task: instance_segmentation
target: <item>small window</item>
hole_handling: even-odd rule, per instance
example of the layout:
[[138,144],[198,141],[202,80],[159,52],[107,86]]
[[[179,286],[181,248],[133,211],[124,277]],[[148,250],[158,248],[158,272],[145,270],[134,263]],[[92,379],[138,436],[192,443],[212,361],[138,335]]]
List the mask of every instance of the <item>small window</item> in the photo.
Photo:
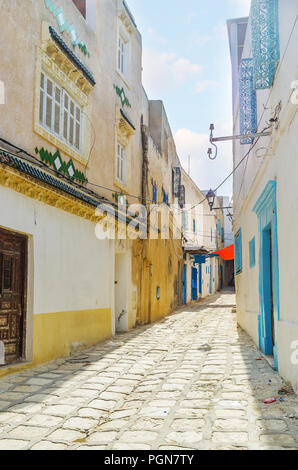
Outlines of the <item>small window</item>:
[[126,184],[126,152],[123,146],[119,143],[117,145],[117,180],[123,184]]
[[235,268],[236,274],[240,274],[242,271],[242,230],[240,229],[235,236]]
[[182,220],[183,228],[186,232],[188,229],[188,213],[187,211],[183,211],[182,214]]
[[223,227],[222,230],[222,235],[221,233],[222,237],[222,243],[226,242],[225,241],[225,231]]
[[123,40],[121,36],[119,36],[118,43],[118,69],[123,75],[124,73],[124,53],[125,45]]
[[250,268],[251,268],[255,267],[256,261],[255,243],[255,236],[249,243],[249,258]]
[[130,69],[130,40],[129,36],[122,26],[119,27],[117,50],[118,48],[117,61],[117,69],[126,80],[128,80],[130,75],[129,71]]
[[193,219],[193,233],[196,233],[196,221],[197,220]]

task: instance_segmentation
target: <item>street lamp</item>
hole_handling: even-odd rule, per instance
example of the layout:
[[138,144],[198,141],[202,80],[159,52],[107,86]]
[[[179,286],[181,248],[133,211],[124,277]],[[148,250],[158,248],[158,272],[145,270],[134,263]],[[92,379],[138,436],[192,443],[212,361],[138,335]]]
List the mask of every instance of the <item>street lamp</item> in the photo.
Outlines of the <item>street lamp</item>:
[[213,208],[215,201],[216,196],[213,190],[211,189],[210,189],[206,196],[206,198],[207,198],[210,209],[211,212],[213,209]]

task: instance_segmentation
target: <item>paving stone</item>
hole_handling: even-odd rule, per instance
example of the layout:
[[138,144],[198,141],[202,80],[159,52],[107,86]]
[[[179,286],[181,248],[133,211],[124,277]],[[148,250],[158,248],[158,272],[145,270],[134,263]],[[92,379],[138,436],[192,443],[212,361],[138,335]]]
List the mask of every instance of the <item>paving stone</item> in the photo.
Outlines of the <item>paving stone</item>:
[[88,404],[89,407],[102,410],[111,410],[117,405],[117,401],[100,400],[95,400]]
[[89,398],[94,398],[98,397],[100,392],[95,390],[82,389],[78,389],[74,391],[71,394],[72,397],[76,397],[88,399]]
[[203,436],[201,432],[189,431],[185,431],[187,432],[171,432],[167,435],[166,440],[167,442],[176,444],[181,445],[185,445],[190,446],[196,444],[197,444],[201,441]]
[[132,443],[147,444],[156,440],[158,436],[159,435],[155,432],[149,431],[126,431],[120,436],[120,441]]
[[29,441],[19,440],[9,439],[3,438],[5,439],[0,439],[0,450],[23,450],[27,448],[29,444]]
[[128,419],[119,419],[117,420],[115,419],[99,425],[98,428],[101,431],[119,431],[123,429],[128,429],[128,425],[129,421]]
[[118,432],[95,432],[87,439],[88,444],[108,444],[112,442],[116,439],[117,433]]
[[60,443],[56,443],[48,441],[40,441],[40,442],[36,444],[31,447],[31,450],[44,451],[48,450],[53,451],[58,451],[65,450],[67,449],[67,445]]
[[243,410],[224,410],[216,409],[215,412],[216,417],[219,418],[226,419],[241,418],[239,419],[244,418],[247,416],[247,412]]
[[220,442],[229,444],[234,443],[236,444],[243,443],[247,442],[248,438],[248,434],[245,432],[213,432],[212,437],[212,439],[216,442]]
[[268,419],[264,420],[257,420],[256,425],[258,430],[261,431],[268,431],[274,433],[287,431],[288,427],[285,421],[281,420],[273,419]]
[[112,412],[109,416],[110,419],[118,419],[130,417],[136,415],[137,411],[137,409],[128,409],[124,410],[116,410]]
[[[291,435],[287,434],[277,434],[273,435],[269,434],[264,434],[260,436],[260,439],[263,444],[267,444],[269,446],[289,447],[293,447],[297,444],[295,440]],[[298,449],[298,444],[297,447]]]
[[187,431],[192,430],[197,431],[195,430],[202,429],[205,425],[205,420],[203,419],[198,419],[192,418],[194,419],[175,419],[170,427],[174,430],[179,431]]
[[26,415],[34,413],[39,413],[43,408],[44,407],[40,404],[30,403],[23,403],[12,406],[8,410],[8,412],[11,412],[22,413]]
[[140,416],[143,416],[155,418],[163,418],[165,419],[168,415],[170,411],[170,408],[165,408],[167,409],[162,408],[146,407],[147,408],[142,408],[139,413],[140,413]]
[[179,408],[175,410],[175,417],[188,418],[202,418],[208,413],[208,409],[201,409],[183,408]]
[[66,420],[64,424],[63,423],[63,428],[67,429],[71,429],[81,431],[86,431],[90,429],[95,427],[98,423],[98,421],[97,420],[79,417],[73,417],[67,420]]
[[106,446],[101,446],[83,445],[85,446],[80,446],[75,450],[84,451],[102,451],[106,449]]
[[30,439],[42,436],[46,434],[49,430],[48,428],[44,427],[39,427],[27,425],[20,425],[8,433],[8,436],[12,438],[23,439]]
[[135,423],[130,426],[131,431],[159,431],[164,425],[164,421],[160,419],[139,418],[138,420],[134,422]]
[[102,410],[97,410],[93,408],[80,408],[82,409],[78,410],[78,414],[80,417],[96,419],[97,420],[106,416],[106,412],[100,411]]
[[[2,407],[7,406],[10,404],[8,401],[12,402],[17,401],[24,401],[27,396],[28,398],[28,394],[22,393],[20,392],[9,391],[5,392],[5,402],[2,402]],[[1,403],[0,401],[0,405],[1,407]]]
[[26,420],[26,424],[31,425],[38,426],[51,427],[55,427],[59,425],[63,420],[63,418],[54,416],[46,415],[39,414],[35,415],[27,421]]
[[162,408],[167,409],[172,407],[175,405],[176,401],[172,400],[156,400],[149,403],[150,408],[151,407],[158,408]]
[[61,417],[65,417],[76,410],[76,407],[72,406],[64,405],[54,405],[50,406],[47,406],[47,407],[43,409],[43,413],[46,414]]
[[27,380],[26,384],[33,385],[41,386],[45,386],[50,384],[54,381],[52,379],[38,378],[32,378],[28,380]]
[[129,443],[123,443],[117,442],[117,443],[113,445],[113,449],[116,450],[125,450],[129,451],[140,450],[149,450],[152,448],[148,445],[144,444],[140,444],[134,443],[135,444]]
[[61,441],[69,443],[72,443],[83,439],[87,436],[84,433],[72,430],[64,429],[58,429],[46,437],[51,440]]
[[231,430],[235,431],[239,430],[240,431],[244,430],[246,431],[248,427],[248,422],[249,421],[235,418],[225,419],[217,419],[214,424],[214,429],[221,430]]
[[36,392],[42,388],[39,386],[34,385],[30,385],[24,384],[26,385],[19,385],[15,387],[14,386],[13,392],[17,392],[30,393]]

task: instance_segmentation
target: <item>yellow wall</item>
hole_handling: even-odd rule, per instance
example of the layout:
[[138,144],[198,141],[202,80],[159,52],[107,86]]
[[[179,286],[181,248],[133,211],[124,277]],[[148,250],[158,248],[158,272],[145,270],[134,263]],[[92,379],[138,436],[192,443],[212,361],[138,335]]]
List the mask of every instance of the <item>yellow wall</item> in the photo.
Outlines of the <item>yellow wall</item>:
[[59,357],[66,357],[70,355],[73,343],[81,343],[81,346],[86,348],[96,344],[112,336],[111,315],[110,309],[100,309],[96,310],[90,310],[34,315],[34,331],[33,362],[36,364],[44,363],[55,359]]
[[70,356],[71,352],[75,350],[74,344],[77,343],[82,349],[90,347],[112,336],[111,313],[111,309],[99,309],[97,310],[90,310],[34,315],[33,348],[33,361],[29,363],[18,364],[10,367],[6,367],[0,370],[0,377],[21,371],[25,369],[29,369],[41,364],[46,363],[59,358]]

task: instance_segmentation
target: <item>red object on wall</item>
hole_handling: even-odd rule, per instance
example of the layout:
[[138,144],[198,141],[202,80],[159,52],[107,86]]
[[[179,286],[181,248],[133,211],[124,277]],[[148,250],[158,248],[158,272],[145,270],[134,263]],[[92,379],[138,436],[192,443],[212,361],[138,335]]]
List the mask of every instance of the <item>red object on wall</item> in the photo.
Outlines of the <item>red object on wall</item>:
[[73,0],[73,2],[81,13],[84,18],[86,19],[86,0]]
[[234,244],[227,247],[222,250],[220,250],[212,254],[216,254],[218,255],[223,259],[227,261],[232,260],[234,260],[235,256],[234,249]]

